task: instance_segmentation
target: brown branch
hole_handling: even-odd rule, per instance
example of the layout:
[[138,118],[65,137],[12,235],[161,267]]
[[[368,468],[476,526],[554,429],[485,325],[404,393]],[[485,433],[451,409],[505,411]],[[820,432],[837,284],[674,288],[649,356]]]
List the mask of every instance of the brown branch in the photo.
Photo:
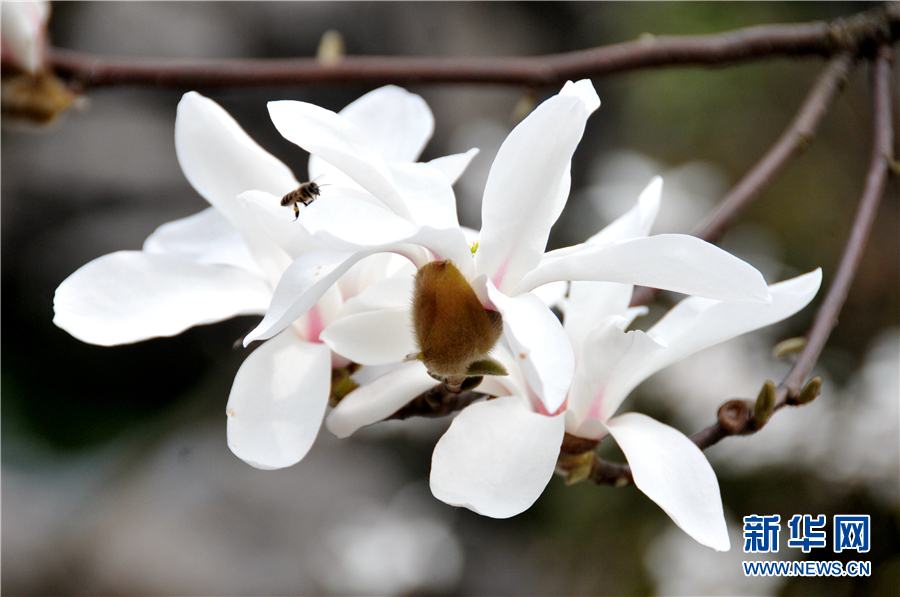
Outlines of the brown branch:
[[[821,119],[827,112],[837,94],[847,82],[855,60],[850,53],[843,53],[833,58],[822,73],[792,122],[770,149],[719,202],[713,212],[691,234],[709,242],[716,242],[739,213],[752,202],[767,185],[786,165],[791,158],[801,153],[814,137]],[[633,294],[631,306],[646,304],[659,293],[658,289],[639,287]]]
[[[893,126],[891,116],[891,65],[894,50],[888,45],[879,46],[873,65],[872,82],[873,120],[873,150],[870,165],[856,216],[835,277],[824,300],[817,313],[804,348],[791,370],[775,391],[775,410],[787,405],[796,405],[798,397],[832,330],[837,324],[838,317],[863,254],[894,158],[893,153]],[[763,426],[753,420],[753,402],[735,399],[722,405],[716,422],[691,436],[692,441],[701,449],[707,449],[727,436],[753,434]],[[633,482],[629,465],[604,461],[594,454],[588,479],[598,484],[617,485]],[[563,452],[561,472],[565,473],[565,462],[569,455]]]
[[558,85],[567,80],[593,77],[662,66],[723,66],[751,60],[784,56],[831,56],[846,52],[856,55],[879,43],[890,43],[900,37],[900,8],[894,2],[873,10],[831,21],[756,26],[713,35],[652,37],[586,50],[534,57],[474,58],[348,56],[335,63],[323,63],[313,58],[188,60],[109,58],[58,48],[51,49],[49,60],[59,75],[72,78],[85,87],[132,84],[193,89],[217,87],[319,84],[365,84],[466,83],[527,85],[533,87]]
[[444,384],[440,384],[431,389],[424,392],[412,400],[399,410],[385,419],[404,419],[416,416],[434,418],[446,416],[462,409],[481,398],[485,398],[487,394],[472,391],[454,392]]

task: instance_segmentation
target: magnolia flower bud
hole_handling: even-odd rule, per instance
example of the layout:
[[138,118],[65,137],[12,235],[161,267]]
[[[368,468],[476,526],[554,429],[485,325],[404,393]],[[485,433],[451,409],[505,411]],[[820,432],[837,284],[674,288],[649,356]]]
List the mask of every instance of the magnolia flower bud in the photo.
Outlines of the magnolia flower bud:
[[498,312],[485,309],[466,279],[451,261],[430,262],[421,268],[416,275],[412,310],[414,330],[419,352],[414,358],[422,360],[431,376],[452,386],[460,387],[466,378],[487,375],[508,375],[503,365],[487,356],[502,334],[502,319]]

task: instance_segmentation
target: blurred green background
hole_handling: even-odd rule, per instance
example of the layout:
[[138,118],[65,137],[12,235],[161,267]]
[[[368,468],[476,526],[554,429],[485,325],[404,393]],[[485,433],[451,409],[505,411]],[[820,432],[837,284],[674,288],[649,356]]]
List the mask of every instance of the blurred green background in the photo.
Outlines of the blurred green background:
[[[817,370],[827,381],[821,398],[808,407],[780,413],[756,436],[729,439],[707,452],[718,474],[732,537],[732,551],[720,554],[695,543],[635,487],[566,486],[556,477],[533,508],[512,520],[492,520],[436,502],[426,488],[431,450],[450,420],[393,422],[372,427],[341,443],[324,431],[306,460],[286,471],[253,470],[226,449],[224,407],[235,372],[248,352],[231,345],[256,324],[245,317],[130,346],[107,348],[83,344],[52,324],[52,292],[76,268],[112,250],[137,249],[157,226],[206,207],[180,172],[173,146],[174,109],[184,90],[121,87],[89,91],[90,106],[37,133],[5,122],[2,131],[2,588],[3,594],[578,594],[895,595],[900,582],[900,356],[900,245],[897,181],[890,182],[856,280]],[[87,3],[54,3],[50,29],[55,45],[106,55],[180,57],[310,56],[326,29],[339,30],[351,55],[519,56],[576,50],[653,35],[712,33],[750,25],[828,19],[869,8],[867,3],[644,3],[638,2],[460,3]],[[625,211],[653,174],[665,177],[664,208],[654,231],[689,231],[723,193],[753,165],[787,126],[825,63],[820,58],[766,60],[722,69],[676,68],[615,75],[593,81],[604,105],[591,119],[573,162],[573,193],[551,239],[551,248],[577,243]],[[830,111],[809,149],[785,168],[720,243],[758,267],[771,283],[820,266],[829,284],[848,233],[870,155],[871,130],[866,65],[859,67]],[[774,342],[806,332],[815,308],[809,308],[789,321],[696,356],[641,385],[624,407],[646,412],[690,434],[713,421],[718,404],[733,396],[753,397],[766,379],[780,380],[790,366],[768,355]],[[780,514],[784,522],[796,514],[870,514],[873,544],[868,555],[787,549],[785,524],[779,559],[870,560],[873,575],[859,578],[743,578],[739,561],[763,558],[741,553],[741,518],[751,514]],[[478,228],[481,191],[494,154],[513,124],[512,113],[527,89],[506,86],[432,85],[409,88],[425,98],[435,113],[436,131],[423,160],[480,146],[482,152],[456,187],[462,224]],[[293,98],[339,110],[370,87],[308,87],[202,90],[228,110],[251,136],[305,179],[306,154],[279,136],[267,117],[266,101]],[[675,299],[664,294],[648,322]]]

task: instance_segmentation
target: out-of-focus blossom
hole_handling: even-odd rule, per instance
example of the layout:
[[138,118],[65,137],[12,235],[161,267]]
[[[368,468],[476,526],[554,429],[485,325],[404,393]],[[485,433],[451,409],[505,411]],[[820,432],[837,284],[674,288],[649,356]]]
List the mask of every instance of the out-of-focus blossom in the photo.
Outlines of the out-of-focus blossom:
[[0,3],[2,14],[0,21],[0,59],[3,69],[3,78],[0,87],[0,102],[4,119],[15,126],[23,122],[30,123],[47,124],[73,105],[83,105],[85,101],[68,88],[49,68],[45,68],[45,58],[47,46],[47,25],[50,14],[50,2],[16,1]]
[[449,523],[440,516],[440,512],[430,513],[421,501],[427,499],[427,491],[412,493],[409,486],[397,494],[387,507],[358,499],[341,505],[353,507],[352,512],[346,514],[343,521],[327,532],[320,542],[318,564],[315,569],[320,582],[333,593],[356,594],[400,595],[418,591],[439,592],[450,590],[456,585],[463,571],[464,551]]
[[[588,117],[601,104],[589,80],[566,84],[560,93],[541,104],[513,130],[496,155],[484,192],[481,234],[471,247],[457,221],[452,192],[445,180],[425,165],[401,169],[359,146],[357,133],[335,114],[298,101],[270,103],[273,120],[284,136],[341,171],[378,200],[373,202],[343,189],[335,192],[328,205],[314,204],[301,215],[300,221],[328,250],[308,253],[287,268],[264,319],[246,341],[269,338],[302,314],[355,262],[376,252],[391,251],[404,255],[419,267],[432,260],[452,260],[486,308],[502,314],[504,334],[529,383],[548,412],[556,412],[565,399],[574,369],[574,354],[560,323],[534,290],[565,280],[598,280],[651,286],[715,299],[765,302],[769,300],[764,280],[754,268],[710,244],[686,235],[662,235],[621,240],[600,234],[584,244],[544,253],[549,233],[565,205],[569,192],[571,159]],[[409,339],[393,322],[371,314],[363,335],[349,325],[326,330],[325,340],[336,351],[357,362],[374,365],[400,361],[414,347],[397,341]],[[429,381],[422,364],[414,363],[396,368],[383,383],[387,386],[401,385],[413,390]],[[400,406],[416,395],[395,393],[393,404]],[[390,350],[378,346],[379,339],[390,339]],[[264,203],[267,197],[246,197]]]
[[2,21],[0,28],[0,57],[4,66],[9,65],[35,75],[43,67],[47,41],[47,25],[51,11],[50,2],[42,1],[5,1],[0,6]]
[[[636,486],[663,508],[679,526],[699,542],[723,551],[729,548],[716,476],[702,452],[683,433],[636,412],[613,416],[632,389],[655,372],[699,350],[788,317],[806,305],[818,290],[822,273],[818,270],[798,278],[769,286],[770,304],[691,297],[681,302],[648,331],[624,331],[645,308],[628,308],[633,286],[607,282],[572,282],[565,306],[565,330],[577,362],[563,413],[549,414],[514,357],[501,347],[494,354],[511,373],[508,377],[488,377],[479,389],[498,398],[464,408],[438,443],[432,461],[431,488],[436,497],[450,504],[464,506],[485,515],[504,519],[528,509],[540,495],[553,474],[565,432],[595,441],[612,434],[629,461]],[[390,400],[390,386],[382,378],[349,394],[330,415],[326,426],[340,436],[348,435],[364,424],[374,422],[375,404]],[[622,242],[647,235],[658,210],[662,180],[656,178],[641,196],[636,207],[591,239],[596,242]]]
[[[645,554],[644,561],[645,567],[656,587],[655,595],[680,596],[710,596],[717,597],[750,595],[765,597],[778,595],[787,578],[776,576],[744,576],[742,562],[749,556],[738,548],[727,553],[716,553],[702,547],[674,529],[668,529],[656,536]],[[790,557],[790,553],[782,549],[781,553],[764,552],[751,554],[754,561],[775,561]],[[742,544],[741,526],[728,524],[728,533],[732,542],[738,545]]]
[[[194,92],[186,94],[179,104],[175,132],[177,157],[188,181],[213,206],[196,215],[163,225],[146,240],[142,251],[122,251],[103,256],[82,267],[60,285],[55,296],[55,324],[83,341],[107,346],[178,334],[190,327],[248,314],[264,314],[280,277],[291,261],[318,245],[299,225],[290,226],[291,211],[272,203],[288,217],[285,227],[272,231],[261,226],[239,196],[250,189],[279,198],[300,185],[289,168],[258,146],[220,106]],[[345,367],[349,361],[332,353],[318,336],[337,317],[340,306],[377,281],[387,278],[389,254],[370,257],[347,273],[305,313],[280,334],[254,351],[239,369],[227,404],[229,448],[247,463],[260,468],[279,468],[294,464],[305,455],[317,435],[331,391],[332,367]],[[385,87],[360,98],[345,109],[347,122],[353,122],[363,139],[373,139],[373,145],[401,160],[415,161],[433,131],[433,118],[422,98],[395,87]]]

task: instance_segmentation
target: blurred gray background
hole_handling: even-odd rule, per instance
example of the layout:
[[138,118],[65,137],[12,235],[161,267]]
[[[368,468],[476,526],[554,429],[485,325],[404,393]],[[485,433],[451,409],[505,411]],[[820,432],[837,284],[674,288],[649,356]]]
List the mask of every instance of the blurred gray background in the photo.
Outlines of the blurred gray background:
[[[498,522],[432,499],[427,484],[431,450],[450,420],[386,422],[340,442],[324,430],[308,457],[290,469],[264,473],[233,457],[225,445],[224,407],[235,372],[247,353],[231,344],[255,325],[253,317],[193,329],[177,337],[112,348],[85,345],[52,325],[52,296],[58,284],[84,263],[112,251],[138,248],[155,227],[206,207],[181,174],[173,146],[174,109],[184,90],[121,87],[89,91],[89,107],[38,133],[3,124],[2,141],[2,588],[4,594],[208,595],[351,594],[895,595],[900,582],[900,412],[898,192],[895,178],[886,194],[855,283],[817,370],[827,381],[821,397],[808,407],[781,412],[756,436],[729,439],[707,451],[720,480],[733,548],[721,554],[694,543],[639,491],[553,481],[534,507],[514,519]],[[831,18],[865,9],[866,3],[360,3],[73,2],[54,4],[50,38],[59,46],[106,55],[176,57],[312,56],[325,30],[339,30],[351,55],[521,56],[581,49],[651,35],[708,33],[757,24]],[[771,60],[723,69],[677,68],[618,75],[593,81],[604,104],[591,119],[573,162],[573,194],[551,238],[551,248],[577,243],[625,211],[654,174],[665,176],[664,206],[654,232],[688,232],[785,129],[825,63],[812,59]],[[722,246],[755,264],[771,283],[822,266],[829,284],[852,220],[870,153],[869,103],[864,65],[835,103],[809,150],[789,165],[722,240]],[[651,414],[690,435],[711,422],[725,398],[754,396],[765,379],[780,380],[791,364],[769,356],[774,342],[806,331],[814,309],[809,308],[789,321],[697,355],[643,384],[623,407]],[[872,549],[866,555],[781,549],[779,559],[868,559],[871,578],[743,578],[741,546],[741,518],[751,514],[780,514],[784,522],[795,513],[872,515]],[[513,125],[514,108],[527,89],[504,86],[414,86],[435,112],[436,131],[423,160],[480,146],[482,152],[456,187],[462,224],[479,227],[480,195],[494,153]],[[306,154],[279,136],[267,116],[266,101],[293,98],[339,110],[370,87],[311,87],[199,90],[223,105],[258,142],[305,178]],[[675,297],[664,296],[645,321],[652,322]]]

